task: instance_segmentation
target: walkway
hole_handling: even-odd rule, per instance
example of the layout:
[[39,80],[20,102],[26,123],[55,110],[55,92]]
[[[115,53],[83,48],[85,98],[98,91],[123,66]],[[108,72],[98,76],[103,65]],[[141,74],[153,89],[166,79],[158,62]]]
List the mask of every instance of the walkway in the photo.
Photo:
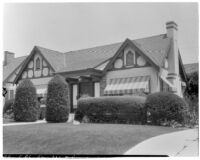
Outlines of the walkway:
[[28,125],[33,124],[46,123],[46,121],[44,120],[39,120],[35,122],[15,122],[3,124],[3,126],[7,126],[20,125]]
[[190,129],[182,131],[166,134],[154,137],[144,141],[140,143],[131,149],[126,152],[125,155],[159,155],[178,156],[198,156],[198,143],[199,139],[198,138],[198,128],[194,128],[196,129]]

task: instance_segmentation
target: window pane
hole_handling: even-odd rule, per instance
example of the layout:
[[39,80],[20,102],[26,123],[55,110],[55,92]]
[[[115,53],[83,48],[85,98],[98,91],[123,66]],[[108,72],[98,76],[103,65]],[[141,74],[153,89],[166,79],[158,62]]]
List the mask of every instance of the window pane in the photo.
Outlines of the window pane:
[[126,56],[126,65],[129,66],[133,65],[134,64],[133,61],[133,53],[129,51]]
[[13,99],[14,97],[14,90],[10,90],[10,99]]
[[40,59],[38,57],[36,60],[36,69],[40,69]]

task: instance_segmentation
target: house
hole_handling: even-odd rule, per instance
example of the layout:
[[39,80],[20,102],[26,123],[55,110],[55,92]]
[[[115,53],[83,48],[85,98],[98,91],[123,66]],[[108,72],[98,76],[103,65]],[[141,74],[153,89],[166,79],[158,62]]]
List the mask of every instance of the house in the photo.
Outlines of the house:
[[199,64],[197,63],[192,63],[190,64],[185,64],[184,66],[186,74],[189,75],[195,72],[197,72],[198,74],[199,68]]
[[4,79],[3,77],[4,86],[8,88],[9,93],[7,98],[13,98],[16,86],[20,81],[27,78],[31,80],[37,89],[37,94],[42,97],[47,93],[47,84],[55,74],[61,74],[66,80],[70,87],[71,113],[77,106],[77,99],[82,96],[92,96],[97,97],[101,96],[126,95],[145,95],[160,91],[170,91],[182,97],[186,84],[186,76],[177,42],[178,40],[177,34],[178,30],[178,26],[175,22],[171,21],[166,23],[166,34],[162,34],[135,40],[126,39],[124,42],[112,44],[91,48],[63,53],[37,46],[34,47],[29,55],[24,57],[14,58],[14,54],[9,52],[5,52]]

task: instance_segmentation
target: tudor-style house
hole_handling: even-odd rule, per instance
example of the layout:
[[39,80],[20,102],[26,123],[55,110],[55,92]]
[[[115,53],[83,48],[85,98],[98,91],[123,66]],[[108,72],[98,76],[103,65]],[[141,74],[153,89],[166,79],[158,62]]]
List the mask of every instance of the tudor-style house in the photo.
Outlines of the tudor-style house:
[[5,51],[5,58],[3,70],[3,84],[8,89],[8,93],[5,98],[6,99],[14,98],[16,85],[23,79],[30,79],[36,87],[38,96],[44,97],[46,95],[48,83],[55,74],[59,74],[63,76],[69,84],[70,88],[71,112],[77,107],[77,100],[79,97],[87,95],[96,97],[103,96],[112,96],[116,95],[120,96],[125,95],[145,95],[160,91],[170,91],[182,97],[186,84],[186,76],[177,42],[178,38],[177,34],[178,30],[177,24],[172,21],[166,23],[166,29],[167,33],[135,40],[126,39],[124,42],[107,45],[91,48],[63,53],[37,46],[32,49],[31,53],[27,56],[15,58],[13,53]]

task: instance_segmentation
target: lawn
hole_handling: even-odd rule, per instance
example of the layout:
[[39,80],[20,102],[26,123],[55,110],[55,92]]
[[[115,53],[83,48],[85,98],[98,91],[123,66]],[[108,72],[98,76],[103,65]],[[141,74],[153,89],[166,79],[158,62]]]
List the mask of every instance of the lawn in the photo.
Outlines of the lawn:
[[30,125],[8,126],[3,126],[3,153],[6,154],[99,154],[117,154],[121,155],[133,146],[146,139],[158,135],[176,131],[179,130],[174,128],[166,127],[139,125],[111,124],[85,124],[75,125],[67,123],[62,123],[58,124],[52,123],[46,124],[34,124]]

